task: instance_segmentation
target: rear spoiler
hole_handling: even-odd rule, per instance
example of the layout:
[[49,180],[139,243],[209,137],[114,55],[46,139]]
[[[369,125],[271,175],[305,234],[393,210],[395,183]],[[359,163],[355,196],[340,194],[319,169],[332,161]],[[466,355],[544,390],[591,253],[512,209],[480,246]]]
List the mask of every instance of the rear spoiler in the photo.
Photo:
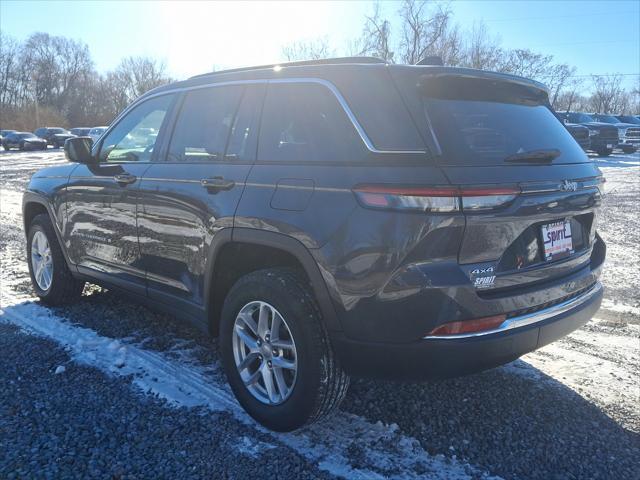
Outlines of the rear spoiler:
[[434,69],[433,71],[424,73],[419,76],[417,85],[424,95],[436,98],[468,100],[497,101],[512,103],[537,104],[548,104],[549,89],[542,83],[522,77],[507,74],[470,69]]

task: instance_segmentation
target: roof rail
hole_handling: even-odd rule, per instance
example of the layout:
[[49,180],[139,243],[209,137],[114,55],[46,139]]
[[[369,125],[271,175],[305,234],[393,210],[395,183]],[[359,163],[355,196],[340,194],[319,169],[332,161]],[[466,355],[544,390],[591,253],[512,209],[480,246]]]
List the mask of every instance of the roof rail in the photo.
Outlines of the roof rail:
[[341,57],[321,59],[296,61],[271,64],[256,66],[244,67],[218,71],[205,73],[190,77],[192,79],[214,75],[226,73],[248,71],[278,67],[300,66],[311,65],[349,64],[350,63],[382,64],[386,61],[375,57],[363,56],[355,56],[353,57]]

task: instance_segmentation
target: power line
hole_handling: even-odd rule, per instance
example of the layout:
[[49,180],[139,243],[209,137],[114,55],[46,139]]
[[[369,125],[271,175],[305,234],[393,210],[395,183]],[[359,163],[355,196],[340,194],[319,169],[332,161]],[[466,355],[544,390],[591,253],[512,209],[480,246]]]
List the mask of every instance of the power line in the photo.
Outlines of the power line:
[[568,15],[557,15],[541,17],[521,17],[517,18],[495,19],[484,19],[482,20],[487,23],[502,22],[525,21],[536,20],[545,20],[562,19],[579,17],[598,16],[598,17],[606,15],[626,15],[633,14],[638,15],[639,11],[628,11],[624,12],[612,11],[607,11],[609,12],[593,13],[574,14]]

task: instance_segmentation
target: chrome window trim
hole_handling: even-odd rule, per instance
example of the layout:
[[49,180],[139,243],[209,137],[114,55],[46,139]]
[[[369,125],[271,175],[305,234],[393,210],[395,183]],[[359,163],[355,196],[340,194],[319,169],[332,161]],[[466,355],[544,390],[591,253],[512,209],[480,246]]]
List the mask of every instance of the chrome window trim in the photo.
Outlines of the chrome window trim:
[[541,322],[553,317],[567,312],[585,303],[603,290],[602,284],[598,281],[591,289],[579,296],[561,303],[539,311],[510,318],[494,329],[483,331],[463,334],[449,335],[435,335],[423,337],[423,340],[456,340],[468,338],[484,336],[507,331]]
[[318,84],[323,86],[329,90],[334,96],[351,122],[365,146],[370,152],[380,154],[426,154],[427,150],[384,150],[376,148],[341,93],[333,83],[324,79],[313,77],[291,77],[293,78],[271,79],[235,80],[220,82],[214,82],[206,84],[194,86],[176,88],[141,97],[128,106],[121,114],[117,116],[111,126],[101,135],[101,139],[106,137],[111,131],[129,111],[146,101],[160,96],[180,93],[207,88],[240,85],[271,84]]

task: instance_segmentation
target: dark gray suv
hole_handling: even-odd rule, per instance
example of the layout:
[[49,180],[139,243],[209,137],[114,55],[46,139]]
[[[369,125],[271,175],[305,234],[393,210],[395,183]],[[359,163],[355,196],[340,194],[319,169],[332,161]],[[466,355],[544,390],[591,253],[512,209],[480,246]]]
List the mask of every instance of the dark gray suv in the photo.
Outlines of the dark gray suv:
[[552,112],[544,85],[519,77],[459,68],[390,65],[368,57],[251,68],[203,75],[150,91],[125,110],[95,145],[86,137],[71,138],[64,146],[70,163],[36,172],[24,196],[24,218],[30,271],[36,293],[45,303],[58,304],[78,297],[86,281],[104,285],[192,322],[219,336],[225,373],[238,400],[255,419],[273,430],[292,430],[327,415],[345,397],[350,375],[419,379],[459,375],[501,365],[561,337],[587,322],[599,308],[603,290],[598,280],[606,249],[596,230],[603,180],[601,174]]

